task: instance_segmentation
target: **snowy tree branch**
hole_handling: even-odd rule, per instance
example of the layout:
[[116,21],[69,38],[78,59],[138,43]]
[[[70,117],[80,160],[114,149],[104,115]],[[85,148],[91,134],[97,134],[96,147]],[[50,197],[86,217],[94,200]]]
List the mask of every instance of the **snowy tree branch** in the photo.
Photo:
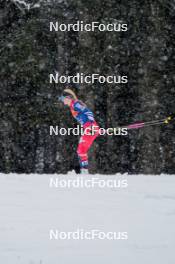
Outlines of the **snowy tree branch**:
[[36,3],[32,5],[32,4],[25,3],[27,2],[24,0],[11,0],[11,2],[13,2],[24,14],[24,10],[28,10],[28,11],[33,8],[37,8],[41,6],[40,5],[41,0],[40,0]]

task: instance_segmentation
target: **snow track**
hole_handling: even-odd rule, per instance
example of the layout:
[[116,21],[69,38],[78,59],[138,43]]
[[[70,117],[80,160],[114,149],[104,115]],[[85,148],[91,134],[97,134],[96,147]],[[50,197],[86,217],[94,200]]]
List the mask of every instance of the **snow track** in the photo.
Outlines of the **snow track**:
[[[65,179],[74,180],[77,176],[72,173],[67,175],[24,175],[10,174],[8,175],[0,174],[0,263],[7,264],[90,264],[104,264],[108,263],[113,264],[119,263],[120,264],[175,264],[175,258],[174,250],[175,240],[175,177],[166,175],[158,176],[128,176],[126,175],[106,176],[97,175],[93,176],[86,176],[85,179],[95,177],[101,179],[116,179],[120,180],[127,179],[129,187],[117,189],[107,188],[102,189],[98,188],[80,189],[73,188],[69,189],[53,188],[49,187],[50,178],[56,177],[63,180]],[[99,229],[103,231],[126,231],[128,234],[128,240],[119,240],[115,241],[105,240],[49,240],[49,233],[51,229],[57,229],[61,231],[76,231],[78,228],[86,230]]]

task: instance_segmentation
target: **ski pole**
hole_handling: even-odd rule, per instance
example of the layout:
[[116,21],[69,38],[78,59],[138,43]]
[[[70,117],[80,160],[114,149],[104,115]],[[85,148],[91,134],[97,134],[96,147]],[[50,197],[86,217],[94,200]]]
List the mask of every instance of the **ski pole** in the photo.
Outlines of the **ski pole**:
[[130,125],[124,126],[121,127],[123,128],[131,129],[135,129],[151,126],[165,124],[167,124],[172,120],[172,116],[170,116],[164,119],[152,121],[144,122],[138,122]]

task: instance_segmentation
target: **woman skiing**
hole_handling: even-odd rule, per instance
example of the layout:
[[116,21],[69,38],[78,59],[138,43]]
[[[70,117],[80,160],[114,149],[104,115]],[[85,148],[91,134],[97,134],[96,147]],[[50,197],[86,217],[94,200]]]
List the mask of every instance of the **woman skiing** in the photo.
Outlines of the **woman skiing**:
[[[70,89],[65,89],[62,96],[58,98],[61,101],[66,105],[69,106],[71,112],[73,116],[83,127],[84,131],[88,131],[87,133],[85,132],[80,138],[77,150],[81,171],[81,173],[85,174],[88,173],[88,151],[90,148],[92,144],[99,134],[98,129],[100,128],[99,127],[94,118],[94,116],[91,110],[87,108],[87,107],[82,101],[78,100],[78,99],[74,92]],[[95,133],[89,133],[92,131],[92,127],[95,127]]]

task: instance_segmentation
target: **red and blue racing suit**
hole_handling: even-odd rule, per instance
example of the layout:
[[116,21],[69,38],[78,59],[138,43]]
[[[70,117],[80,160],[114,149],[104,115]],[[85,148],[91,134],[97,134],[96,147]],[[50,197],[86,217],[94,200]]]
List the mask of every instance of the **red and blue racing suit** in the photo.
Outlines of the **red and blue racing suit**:
[[72,100],[70,107],[71,112],[74,118],[83,126],[84,130],[86,129],[86,130],[90,131],[93,125],[95,128],[95,133],[86,133],[80,137],[79,143],[78,145],[77,152],[79,159],[81,169],[82,168],[88,168],[88,151],[91,146],[93,142],[99,134],[98,129],[100,128],[99,127],[94,118],[94,116],[91,110],[88,109],[86,105],[82,102],[78,100]]

